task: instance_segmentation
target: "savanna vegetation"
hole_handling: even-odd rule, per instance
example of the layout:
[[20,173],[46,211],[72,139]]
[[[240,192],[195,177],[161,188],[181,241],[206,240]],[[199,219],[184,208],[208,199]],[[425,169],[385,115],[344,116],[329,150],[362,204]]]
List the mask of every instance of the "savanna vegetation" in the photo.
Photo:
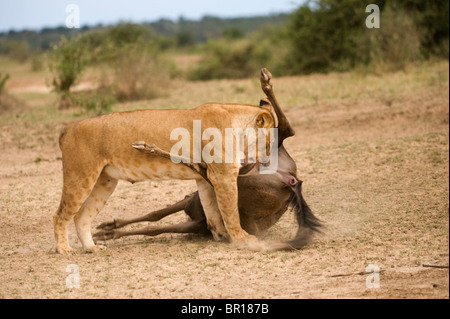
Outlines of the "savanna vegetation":
[[[145,24],[120,23],[112,26],[85,26],[80,29],[69,29],[62,27],[37,31],[12,31],[0,35],[0,53],[22,63],[29,63],[34,72],[48,67],[51,72],[49,83],[56,92],[60,93],[60,108],[82,105],[99,113],[108,112],[114,102],[156,98],[165,95],[174,79],[188,80],[235,79],[254,77],[260,67],[265,66],[272,70],[275,76],[336,72],[355,70],[366,73],[378,73],[402,70],[409,64],[431,59],[449,59],[449,44],[448,1],[435,1],[430,3],[417,0],[379,0],[381,28],[373,29],[366,28],[366,5],[375,1],[344,0],[313,0],[307,2],[289,15],[285,14],[255,18],[223,19],[208,16],[199,21],[191,21],[182,17],[177,21],[162,20]],[[93,69],[97,75],[91,89],[75,93],[70,91],[87,71]]]

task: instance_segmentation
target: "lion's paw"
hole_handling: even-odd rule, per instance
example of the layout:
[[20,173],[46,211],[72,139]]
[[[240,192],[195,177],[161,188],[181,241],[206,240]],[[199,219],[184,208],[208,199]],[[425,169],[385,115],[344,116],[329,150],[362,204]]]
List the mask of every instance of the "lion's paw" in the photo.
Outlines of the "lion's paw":
[[64,255],[78,255],[78,251],[74,249],[69,246],[57,246],[56,249],[56,253]]
[[108,249],[105,246],[101,245],[94,245],[94,246],[87,248],[85,248],[85,252],[88,253],[95,253],[99,251],[102,251]]

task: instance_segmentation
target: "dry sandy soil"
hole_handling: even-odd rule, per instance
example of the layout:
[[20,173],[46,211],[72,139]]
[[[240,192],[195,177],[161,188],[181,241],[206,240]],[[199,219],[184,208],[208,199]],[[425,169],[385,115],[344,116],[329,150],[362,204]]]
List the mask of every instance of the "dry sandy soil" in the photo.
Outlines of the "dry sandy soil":
[[[326,226],[309,247],[293,252],[255,252],[194,235],[162,235],[153,238],[131,237],[106,242],[108,250],[94,254],[83,254],[72,224],[70,230],[70,243],[81,252],[78,256],[62,256],[54,253],[52,217],[59,204],[62,180],[60,153],[57,143],[59,132],[64,124],[90,115],[79,110],[57,111],[56,95],[46,92],[42,75],[13,74],[8,92],[26,103],[28,112],[17,114],[5,111],[0,117],[0,298],[449,298],[449,101],[448,62],[412,67],[405,71],[383,75],[337,74],[274,79],[275,91],[296,131],[296,136],[286,141],[286,147],[298,165],[298,175],[304,182],[304,196],[311,208]],[[132,185],[122,181],[94,223],[94,227],[113,218],[130,218],[170,205],[195,190],[195,183],[178,181],[154,182]],[[113,110],[164,107],[193,107],[208,101],[254,103],[262,96],[256,79],[197,83],[175,83],[172,92],[166,97],[150,101],[116,105]],[[261,238],[269,242],[289,239],[297,232],[293,214],[288,212]],[[375,265],[380,269],[379,288],[370,288],[371,273],[366,273],[367,265]],[[79,271],[80,288],[68,288],[66,282],[74,270],[68,265],[75,265]],[[186,220],[182,212],[157,223],[168,224]]]

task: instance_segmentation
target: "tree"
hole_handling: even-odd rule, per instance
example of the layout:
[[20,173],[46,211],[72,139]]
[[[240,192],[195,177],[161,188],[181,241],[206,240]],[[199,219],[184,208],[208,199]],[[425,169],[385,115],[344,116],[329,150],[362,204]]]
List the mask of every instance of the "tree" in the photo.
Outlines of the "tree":
[[365,31],[365,4],[359,0],[315,0],[301,6],[292,16],[289,29],[289,37],[291,41],[291,52],[288,57],[293,73],[329,72],[327,71],[349,69],[362,62],[367,62],[367,52],[358,52],[359,42]]

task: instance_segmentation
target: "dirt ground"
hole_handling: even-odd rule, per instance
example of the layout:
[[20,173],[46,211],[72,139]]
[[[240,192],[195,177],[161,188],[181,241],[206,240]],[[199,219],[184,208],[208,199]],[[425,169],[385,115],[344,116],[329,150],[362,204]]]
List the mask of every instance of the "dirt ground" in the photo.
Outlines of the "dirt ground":
[[[336,74],[274,79],[275,91],[296,131],[296,136],[285,141],[286,148],[298,164],[298,176],[304,181],[303,188],[306,201],[326,226],[308,247],[295,252],[250,251],[195,235],[162,235],[152,238],[137,236],[105,242],[108,250],[94,254],[83,254],[72,223],[69,237],[72,246],[80,251],[79,256],[63,256],[54,253],[52,217],[58,206],[62,187],[62,170],[57,139],[63,124],[88,116],[76,110],[57,111],[55,96],[47,91],[37,75],[19,76],[12,82],[8,92],[26,103],[28,112],[19,114],[3,113],[0,117],[0,298],[347,298],[449,298],[449,96],[448,63],[437,63],[379,76],[363,76],[356,74]],[[133,185],[122,181],[94,223],[94,227],[113,218],[131,218],[170,205],[196,190],[195,183],[179,181],[149,182]],[[192,107],[211,100],[248,103],[262,96],[256,79],[177,84],[169,96],[155,100],[114,106],[114,110],[176,106]],[[293,213],[288,212],[261,238],[268,242],[291,239],[296,231]],[[168,224],[186,220],[183,212],[157,223]],[[70,286],[79,273],[79,288]]]

